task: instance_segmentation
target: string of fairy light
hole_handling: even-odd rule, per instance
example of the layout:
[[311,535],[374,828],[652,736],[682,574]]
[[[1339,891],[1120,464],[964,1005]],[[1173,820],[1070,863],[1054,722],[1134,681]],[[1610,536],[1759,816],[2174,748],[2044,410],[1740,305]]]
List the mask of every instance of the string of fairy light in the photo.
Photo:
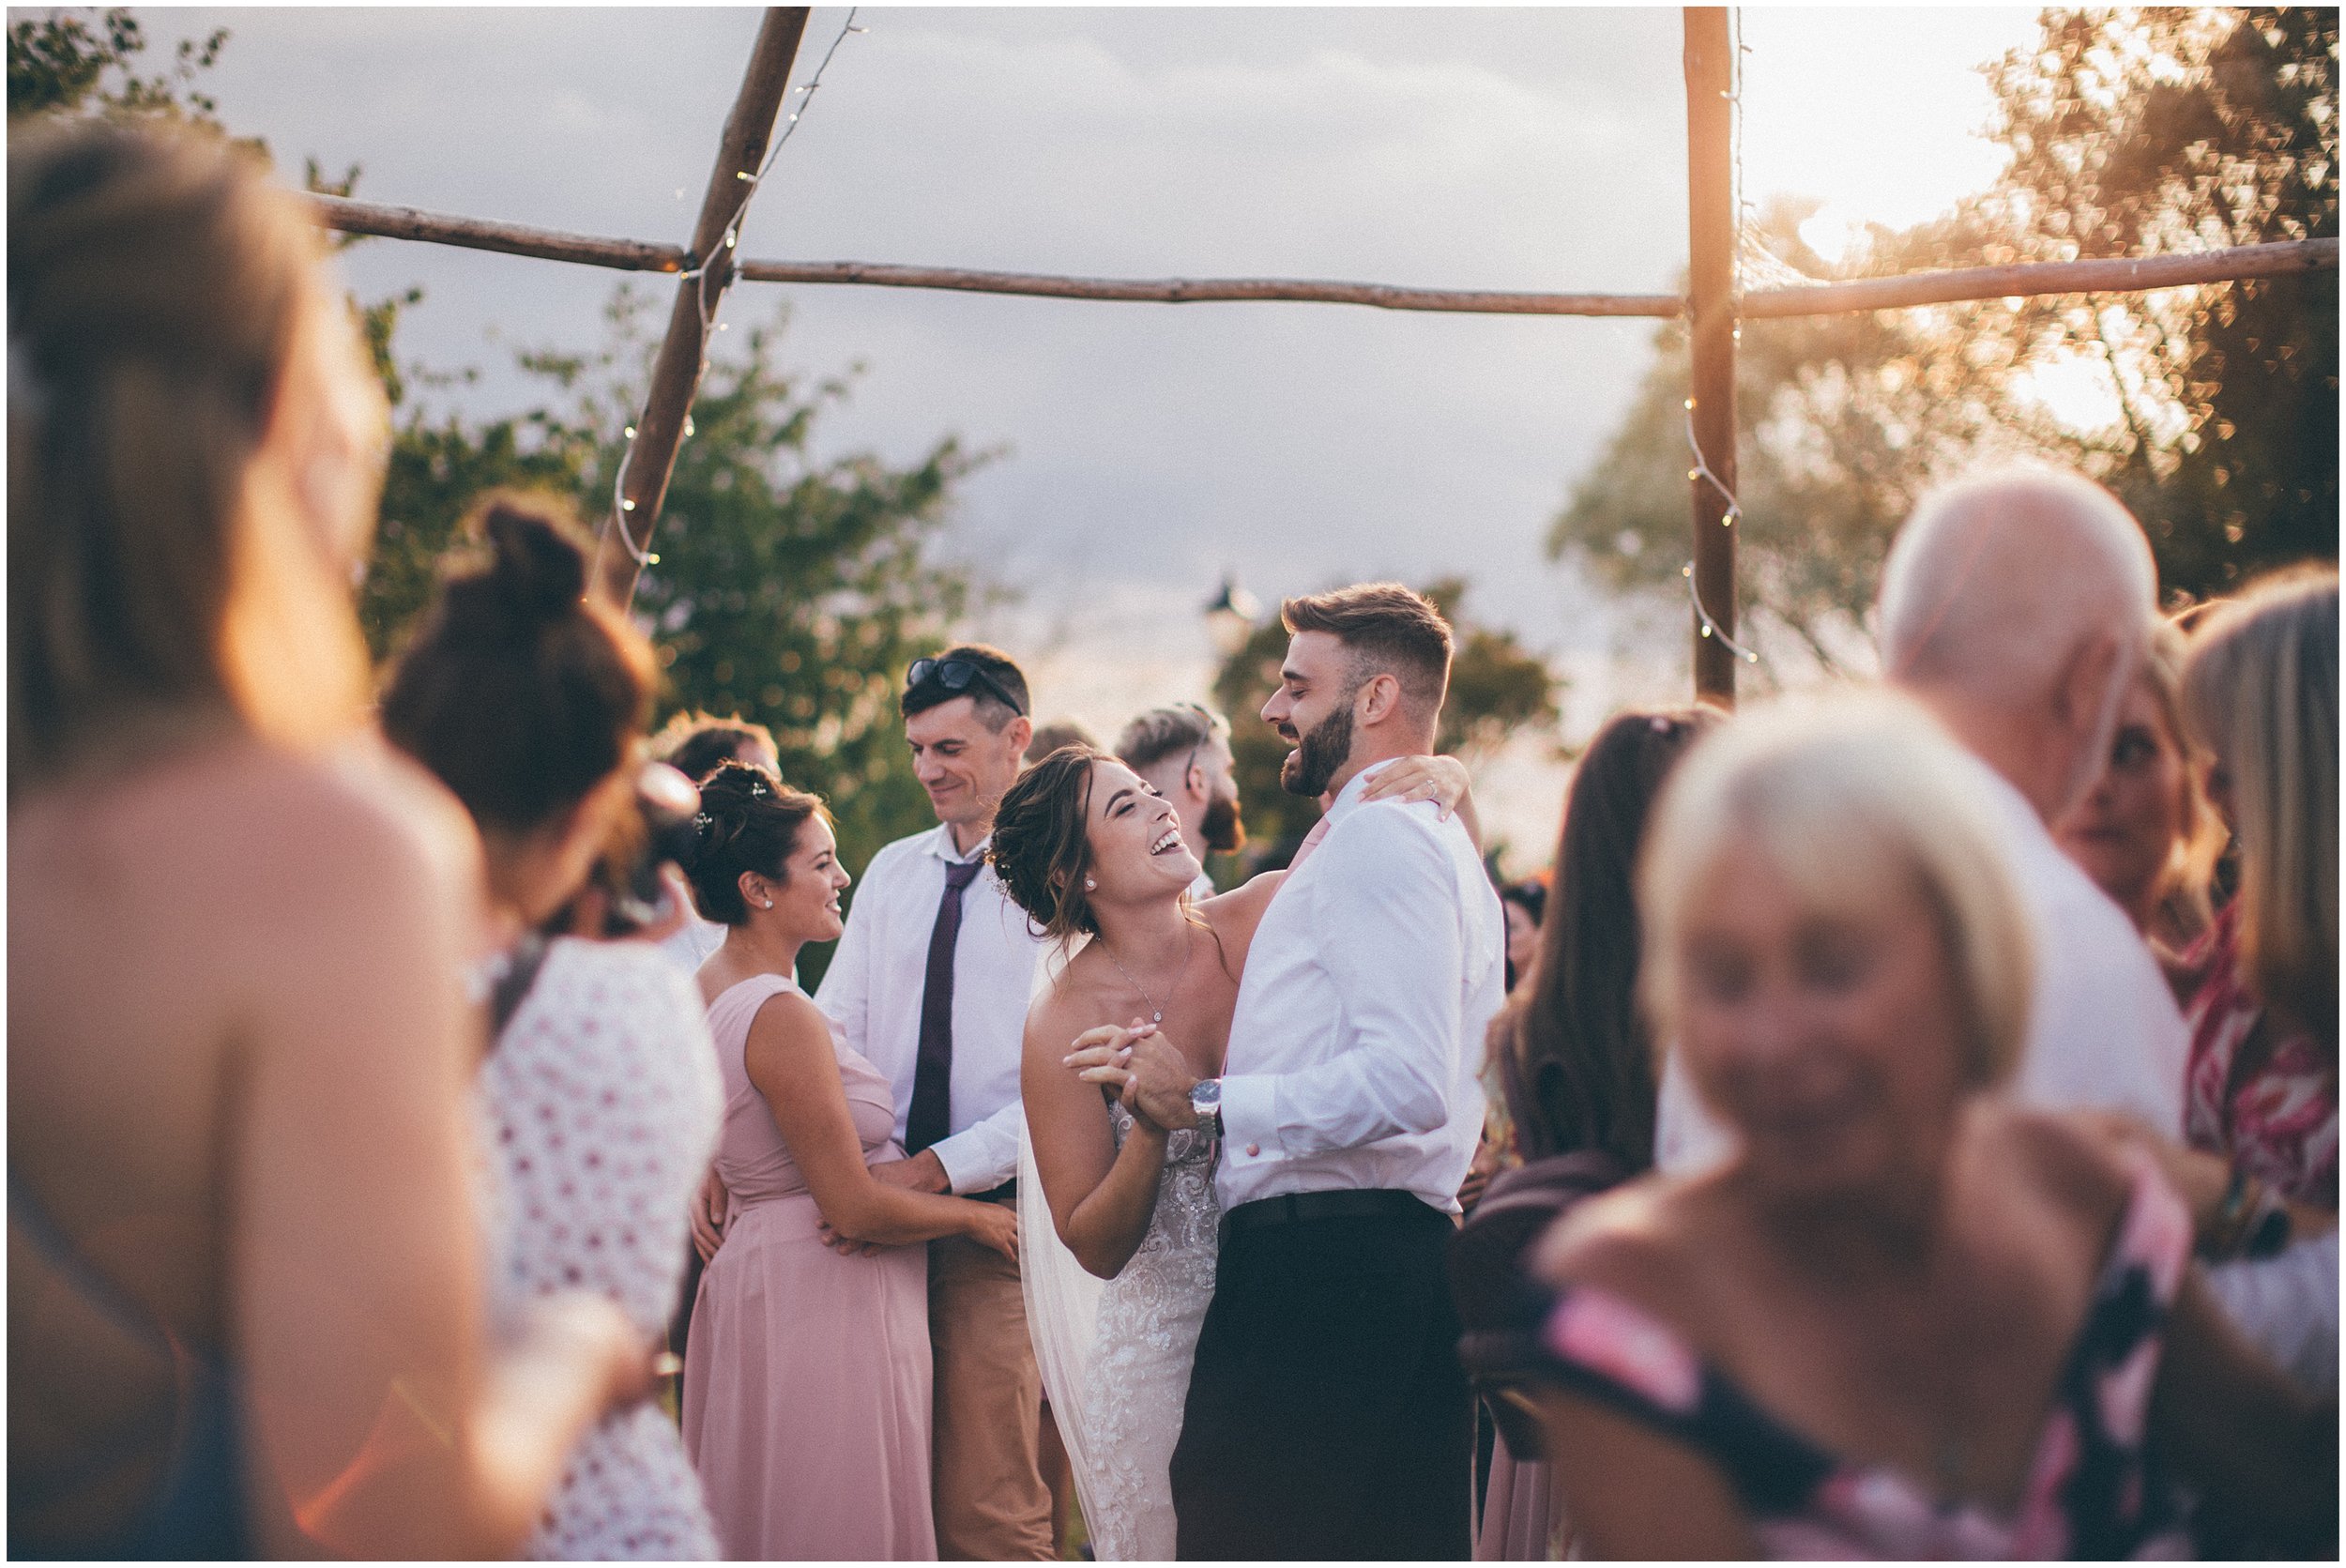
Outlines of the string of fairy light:
[[[722,249],[728,253],[737,248],[741,227],[756,192],[806,114],[834,56],[847,35],[868,32],[855,21],[860,8],[853,7],[809,80],[793,90],[799,99],[756,172],[737,171],[736,177],[744,186],[739,202],[723,230]],[[661,557],[649,549],[649,528],[640,545],[627,525],[626,514],[634,510],[637,503],[623,494],[638,434],[638,425],[631,422],[624,430],[626,445],[613,480],[614,529],[626,551],[640,568],[657,565]],[[726,326],[714,320],[723,289],[712,297],[709,284],[717,256],[702,259],[679,276],[679,282],[693,282],[696,312],[700,320],[700,357],[693,380],[695,393],[709,366],[711,339]],[[681,432],[689,439],[695,432],[688,412]]]
[[[1743,8],[1731,10],[1733,30],[1729,87],[1723,91],[1729,103],[1734,234],[1729,261],[1734,269],[1729,297],[1740,302],[1744,248],[1749,228],[1743,162],[1743,102],[1744,87],[1744,58],[1750,51],[1743,40]],[[1696,399],[1690,395],[1683,402],[1684,432],[1693,464],[1687,472],[1687,480],[1707,482],[1725,502],[1720,526],[1731,527],[1743,519],[1743,510],[1737,494],[1711,466],[1695,432]],[[1714,639],[1732,654],[1749,663],[1760,663],[1759,654],[1731,637],[1705,605],[1695,574],[1695,563],[1690,559],[1681,568],[1702,639]],[[1733,330],[1737,342],[1742,337],[1740,324]]]

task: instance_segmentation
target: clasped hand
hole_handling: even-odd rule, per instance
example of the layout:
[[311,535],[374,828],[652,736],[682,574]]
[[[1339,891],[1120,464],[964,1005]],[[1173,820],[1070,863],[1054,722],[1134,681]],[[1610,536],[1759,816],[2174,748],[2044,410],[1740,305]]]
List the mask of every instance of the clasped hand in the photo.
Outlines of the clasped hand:
[[1101,1026],[1078,1035],[1064,1061],[1083,1081],[1108,1087],[1134,1116],[1155,1133],[1196,1127],[1197,1119],[1190,1097],[1198,1081],[1180,1050],[1165,1038],[1157,1025],[1135,1020],[1130,1027]]

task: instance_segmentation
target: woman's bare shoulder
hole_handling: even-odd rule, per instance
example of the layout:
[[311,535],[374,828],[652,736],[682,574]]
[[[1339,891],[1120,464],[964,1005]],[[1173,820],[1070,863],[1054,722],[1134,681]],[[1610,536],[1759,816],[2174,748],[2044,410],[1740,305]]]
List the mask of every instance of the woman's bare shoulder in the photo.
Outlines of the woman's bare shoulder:
[[1535,1246],[1531,1257],[1533,1272],[1552,1285],[1587,1284],[1641,1302],[1666,1301],[1685,1286],[1691,1255],[1701,1227],[1703,1198],[1695,1180],[1652,1173],[1575,1205]]
[[387,916],[396,909],[475,900],[481,872],[478,837],[461,805],[419,768],[377,743],[354,742],[328,755],[309,755],[242,741],[209,748],[80,789],[47,794],[12,810],[11,871],[38,883],[78,882],[85,891],[117,884],[112,873],[135,872],[150,899],[173,885],[201,901],[237,901],[237,923],[303,930],[330,911],[338,927],[351,927],[354,908]]
[[1200,916],[1221,928],[1239,921],[1250,930],[1289,873],[1283,869],[1260,873],[1236,888],[1198,902],[1193,906]]
[[1996,1101],[1984,1101],[1974,1108],[1968,1132],[1977,1142],[1977,1167],[1999,1180],[2023,1180],[2034,1188],[2064,1216],[2096,1238],[2106,1230],[2131,1195],[2137,1161],[2147,1157],[2129,1146],[2153,1134],[2140,1130],[2119,1130],[2109,1118],[2086,1114],[2059,1114]]

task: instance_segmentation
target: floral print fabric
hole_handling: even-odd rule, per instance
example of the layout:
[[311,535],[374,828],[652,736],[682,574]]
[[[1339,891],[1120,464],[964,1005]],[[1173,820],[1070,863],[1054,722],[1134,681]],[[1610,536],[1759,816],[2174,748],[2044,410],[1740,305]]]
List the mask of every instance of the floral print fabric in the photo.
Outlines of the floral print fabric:
[[2236,900],[2225,908],[2185,961],[2206,975],[2186,1013],[2191,1036],[2186,1088],[2186,1136],[2192,1147],[2224,1157],[2292,1199],[2336,1210],[2338,1194],[2338,1104],[2336,1078],[2311,1033],[2293,1030],[2275,1042],[2268,1058],[2236,1086],[2232,1082],[2236,1060],[2259,1028],[2273,1025],[2262,1002],[2242,982],[2238,961],[2238,904]]
[[1660,1320],[1600,1288],[1568,1286],[1551,1310],[1543,1336],[1548,1373],[1560,1385],[1651,1423],[1719,1466],[1747,1509],[1762,1549],[1771,1560],[1929,1559],[2018,1560],[2169,1558],[2186,1550],[2171,1498],[2144,1452],[2147,1408],[2161,1349],[2160,1332],[2190,1251],[2190,1218],[2179,1200],[2146,1162],[2137,1166],[2127,1205],[2037,1444],[2022,1502],[2008,1518],[1970,1504],[1944,1501],[1897,1469],[1847,1463],[1774,1418]]

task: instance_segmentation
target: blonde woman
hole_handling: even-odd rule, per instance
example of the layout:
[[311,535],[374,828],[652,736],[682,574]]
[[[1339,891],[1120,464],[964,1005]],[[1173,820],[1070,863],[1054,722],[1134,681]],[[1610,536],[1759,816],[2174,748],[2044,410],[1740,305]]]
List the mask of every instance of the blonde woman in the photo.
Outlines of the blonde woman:
[[2152,637],[2142,666],[2122,701],[2106,767],[2092,790],[2055,827],[2062,848],[2128,916],[2172,975],[2179,955],[2206,929],[2211,918],[2207,885],[2227,833],[2201,789],[2207,760],[2183,722],[2181,682],[2186,646],[2181,632],[2162,621]]
[[2338,577],[2332,569],[2293,572],[2255,588],[2209,617],[2194,639],[2185,677],[2187,718],[2217,763],[2211,792],[2236,831],[2242,868],[2239,892],[2189,958],[2204,975],[2186,1010],[2192,1038],[2186,1088],[2186,1141],[2213,1159],[2170,1162],[2193,1201],[2205,1252],[2217,1258],[2270,1256],[2270,1262],[2236,1262],[2216,1271],[2216,1286],[2242,1327],[2309,1385],[2336,1390],[2338,1312],[2336,1215],[2338,1196]]
[[367,670],[350,590],[369,540],[386,440],[384,404],[312,226],[223,142],[89,121],[11,129],[9,152],[8,818],[9,1548],[12,1556],[488,1558],[520,1545],[573,1439],[602,1409],[647,1391],[648,1369],[615,1310],[572,1299],[536,1315],[506,1356],[490,1355],[467,1170],[466,1087],[481,1041],[461,978],[478,945],[479,846],[460,809],[420,773],[359,742]]
[[1558,1292],[1541,1335],[1548,1440],[1570,1518],[1591,1556],[1642,1558],[2110,1558],[2170,1554],[2182,1543],[2163,1461],[2211,1498],[2253,1504],[2296,1549],[2323,1556],[2336,1521],[2336,1423],[2236,1340],[2187,1265],[2191,1227],[2153,1162],[1996,1094],[2020,1055],[2031,988],[2032,938],[1974,765],[1922,713],[1883,695],[1744,716],[1692,754],[1663,799],[1639,884],[1646,962],[1639,985],[1657,1037],[1674,1041],[1696,1092],[1738,1139],[1726,1163],[1693,1176],[1650,1176],[1579,1206],[1544,1243],[1537,1267]]

